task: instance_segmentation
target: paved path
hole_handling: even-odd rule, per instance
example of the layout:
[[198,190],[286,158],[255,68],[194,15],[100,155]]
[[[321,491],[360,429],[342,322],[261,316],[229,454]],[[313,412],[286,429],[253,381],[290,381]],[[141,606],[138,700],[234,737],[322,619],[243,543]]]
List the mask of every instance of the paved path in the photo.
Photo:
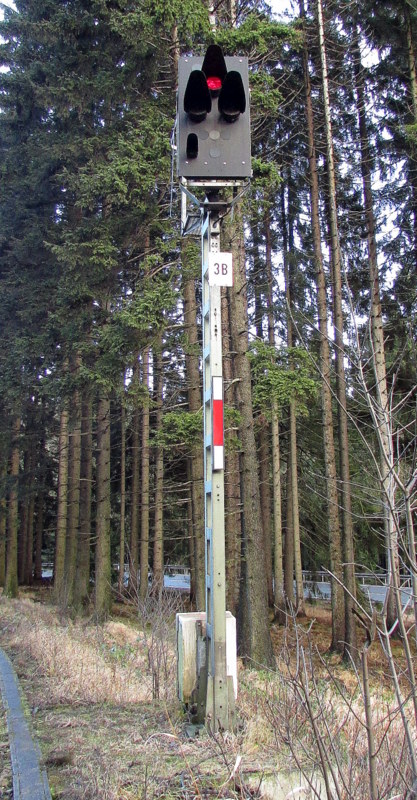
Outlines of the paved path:
[[41,767],[39,762],[40,752],[38,745],[32,739],[28,724],[24,715],[20,697],[17,678],[11,663],[4,652],[0,647],[0,688],[4,707],[6,711],[11,755],[13,782],[13,800],[52,800],[45,771]]

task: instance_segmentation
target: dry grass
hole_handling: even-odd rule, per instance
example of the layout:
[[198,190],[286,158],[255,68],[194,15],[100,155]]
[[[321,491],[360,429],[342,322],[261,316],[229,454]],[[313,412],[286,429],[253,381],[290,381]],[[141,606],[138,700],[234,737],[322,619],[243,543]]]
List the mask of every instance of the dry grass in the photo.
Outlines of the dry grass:
[[12,776],[10,760],[10,753],[6,720],[6,715],[0,703],[0,798],[3,800],[11,800],[13,795],[12,786]]
[[[257,674],[246,670],[240,677],[240,705],[246,712],[245,743],[254,752],[261,746],[265,765],[275,757],[278,771],[284,773],[296,769],[308,777],[322,772],[323,762],[320,757],[319,743],[325,754],[326,771],[330,774],[330,784],[338,787],[332,794],[342,800],[369,800],[368,744],[361,676],[328,651],[330,642],[329,623],[320,619],[312,634],[308,632],[314,610],[310,609],[305,624],[297,627],[297,637],[290,628],[275,630],[274,637],[277,653],[278,671],[274,674]],[[370,668],[372,675],[371,705],[375,740],[378,799],[397,800],[413,797],[411,765],[402,722],[386,662],[379,644],[375,643],[370,652]],[[410,721],[416,749],[417,735],[412,702],[405,673],[402,679],[406,703],[406,712]],[[398,645],[397,665],[401,671],[405,664],[402,652]]]
[[[297,669],[297,649],[290,629],[272,628],[279,665],[278,673],[262,673],[240,668],[238,708],[239,726],[238,734],[189,740],[184,733],[186,721],[179,710],[175,686],[175,608],[149,602],[138,611],[126,606],[117,606],[112,620],[99,627],[89,620],[73,621],[32,597],[15,601],[0,599],[0,644],[10,653],[21,681],[44,756],[54,800],[191,800],[195,798],[247,798],[256,796],[260,776],[293,769],[297,761],[312,769],[318,768],[317,746],[299,684]],[[355,674],[327,652],[329,644],[329,613],[315,607],[298,631],[298,638],[307,653],[308,631],[314,614],[313,637],[318,651],[307,670],[315,716],[334,763],[340,762],[341,799],[367,800],[367,753],[363,706]],[[401,726],[379,649],[371,649],[375,687],[373,702],[379,750],[380,798],[392,798],[398,787],[403,797],[408,768]],[[0,716],[0,758],[3,740]]]
[[0,606],[0,622],[7,633],[8,647],[19,652],[24,648],[24,654],[47,680],[48,689],[42,705],[70,704],[109,703],[119,704],[144,702],[150,699],[150,682],[146,672],[146,655],[140,647],[140,633],[118,623],[109,623],[103,626],[71,622],[68,618],[63,624],[52,609],[27,600],[3,602]]
[[[149,800],[200,797],[236,796],[228,780],[237,756],[237,738],[232,736],[219,743],[205,735],[192,741],[184,735],[185,720],[180,711],[176,697],[175,618],[164,619],[164,623],[152,621],[151,608],[141,609],[140,618],[124,606],[118,617],[101,626],[85,621],[73,621],[61,615],[53,608],[27,598],[15,601],[0,598],[0,643],[11,656],[28,703],[35,732],[39,740],[54,800]],[[155,672],[166,683],[161,687],[160,700],[155,699]],[[159,671],[157,658],[162,660]]]

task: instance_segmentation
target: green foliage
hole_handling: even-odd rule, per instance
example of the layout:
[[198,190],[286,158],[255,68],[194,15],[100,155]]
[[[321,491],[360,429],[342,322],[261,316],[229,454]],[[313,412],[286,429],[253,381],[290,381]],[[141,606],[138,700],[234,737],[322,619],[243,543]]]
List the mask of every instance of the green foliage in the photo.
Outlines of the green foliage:
[[265,413],[270,414],[273,406],[277,405],[279,409],[288,405],[292,401],[296,402],[297,414],[302,415],[308,415],[309,406],[317,397],[319,386],[317,381],[312,375],[311,361],[308,352],[301,348],[288,348],[280,350],[261,341],[257,341],[251,347],[250,356],[254,387],[253,391],[254,403]]
[[[163,418],[163,423],[162,430],[156,434],[154,442],[158,445],[168,449],[173,447],[188,451],[195,446],[202,444],[203,422],[203,414],[202,409],[196,413],[180,410],[166,413]],[[239,449],[240,443],[237,436],[233,436],[233,430],[238,428],[240,421],[240,413],[233,407],[225,406],[224,413],[224,425],[225,431],[229,433],[228,440],[228,447],[231,448]]]
[[184,281],[192,279],[197,279],[201,278],[201,244],[196,240],[190,237],[186,237],[182,243],[181,252],[181,270]]
[[158,445],[168,449],[173,447],[188,450],[198,443],[202,441],[203,423],[203,415],[201,410],[195,413],[182,410],[169,412],[164,415],[162,430],[158,432],[155,438],[155,443]]
[[241,414],[238,409],[232,406],[226,405],[224,407],[224,426],[225,430],[236,428],[237,429],[241,423]]
[[239,436],[239,427],[241,423],[241,413],[234,407],[226,405],[224,407],[224,430],[226,435],[225,442],[226,452],[235,451],[240,451],[241,447],[241,442]]
[[127,122],[123,131],[116,130],[109,135],[108,131],[99,134],[84,144],[84,155],[88,160],[75,174],[66,169],[62,173],[63,184],[70,190],[77,193],[77,206],[87,211],[94,211],[100,203],[104,202],[106,215],[133,205],[137,212],[146,213],[155,191],[155,180],[158,176],[156,169],[167,181],[169,167],[168,146],[171,124],[155,101],[146,102],[139,123]]
[[277,116],[279,108],[282,102],[282,95],[276,84],[275,77],[265,70],[261,70],[251,73],[250,83],[251,85],[251,101],[253,108],[253,113],[257,115],[271,116],[273,120]]
[[119,309],[114,311],[114,326],[123,331],[131,329],[139,335],[146,338],[153,336],[163,327],[165,317],[176,301],[176,294],[171,283],[166,278],[158,276],[151,281],[145,281],[137,285],[132,295],[126,298]]
[[263,160],[261,157],[257,156],[252,159],[253,176],[251,184],[251,197],[256,197],[255,207],[259,211],[259,205],[261,200],[263,211],[267,208],[273,209],[276,204],[276,196],[282,179],[278,165],[273,162]]
[[417,145],[417,122],[414,122],[416,123],[406,125],[405,128],[406,137],[407,137],[411,145],[415,148]]
[[268,57],[284,43],[288,41],[289,37],[293,38],[295,34],[290,26],[273,21],[264,15],[253,13],[248,15],[242,23],[236,27],[221,28],[217,31],[216,40],[223,48],[226,55],[233,54],[248,54],[255,53],[258,60],[264,57]]
[[210,34],[210,28],[207,7],[202,0],[173,0],[173,2],[167,3],[163,0],[149,0],[145,5],[152,19],[158,24],[162,25],[166,30],[170,30],[175,26],[178,30],[178,34],[183,41],[184,37],[186,44],[195,44],[196,37]]

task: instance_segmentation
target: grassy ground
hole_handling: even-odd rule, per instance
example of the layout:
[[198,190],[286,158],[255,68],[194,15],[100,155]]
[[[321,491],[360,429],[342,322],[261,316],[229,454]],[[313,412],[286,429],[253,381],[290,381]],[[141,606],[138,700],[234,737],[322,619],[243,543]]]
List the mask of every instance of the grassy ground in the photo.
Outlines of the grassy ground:
[[[176,697],[176,655],[174,645],[175,618],[165,619],[159,638],[151,633],[152,622],[148,614],[145,620],[129,607],[115,606],[113,619],[100,627],[91,620],[73,621],[48,605],[38,602],[38,595],[27,595],[22,599],[13,601],[0,598],[0,644],[9,654],[19,677],[31,717],[33,730],[40,744],[54,800],[132,800],[137,799],[235,796],[234,780],[228,781],[238,754],[238,736],[217,740],[205,734],[191,740],[185,733],[186,721]],[[0,747],[7,744],[6,732],[0,726]],[[160,687],[159,698],[152,698],[155,687],[155,673]],[[255,770],[260,766],[248,760],[246,767]]]
[[0,796],[1,800],[8,800],[12,798],[12,777],[10,761],[10,754],[5,713],[0,703]]
[[[273,627],[274,646],[279,657],[279,675],[265,674],[240,668],[238,705],[239,727],[237,733],[214,737],[204,733],[192,740],[186,734],[186,720],[176,698],[175,608],[171,599],[165,607],[147,608],[140,615],[133,606],[116,604],[111,621],[99,626],[87,618],[75,621],[45,603],[41,594],[32,592],[15,601],[0,598],[0,644],[12,659],[22,685],[35,734],[39,740],[54,800],[134,800],[256,797],[261,776],[293,769],[299,759],[317,766],[317,749],[298,685],[300,644],[304,653],[308,653],[306,630],[313,626],[316,647],[312,700],[318,720],[322,717],[331,737],[341,743],[335,758],[343,758],[353,791],[341,793],[341,798],[367,799],[366,734],[357,677],[335,657],[327,654],[331,634],[328,611],[314,607],[294,638],[289,631]],[[397,725],[398,715],[391,711],[392,693],[389,676],[377,647],[371,654],[371,668],[377,688],[375,710],[380,725],[381,759],[386,763],[388,751],[391,767],[385,767],[384,787],[394,787],[398,769],[406,772],[401,731]],[[10,779],[4,718],[0,713],[0,765],[0,798],[8,798]],[[383,789],[381,797],[393,797]],[[356,752],[354,762],[348,747]],[[394,757],[394,740],[399,753]],[[349,696],[348,705],[341,697]]]

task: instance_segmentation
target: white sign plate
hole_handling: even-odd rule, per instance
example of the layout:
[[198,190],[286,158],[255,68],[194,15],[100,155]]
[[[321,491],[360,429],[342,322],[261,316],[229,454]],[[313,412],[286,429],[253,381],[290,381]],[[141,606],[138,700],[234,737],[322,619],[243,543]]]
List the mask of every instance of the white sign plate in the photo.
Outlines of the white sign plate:
[[233,286],[233,275],[232,252],[224,252],[222,253],[210,253],[208,258],[209,270],[208,280],[210,286],[224,286],[229,287]]

